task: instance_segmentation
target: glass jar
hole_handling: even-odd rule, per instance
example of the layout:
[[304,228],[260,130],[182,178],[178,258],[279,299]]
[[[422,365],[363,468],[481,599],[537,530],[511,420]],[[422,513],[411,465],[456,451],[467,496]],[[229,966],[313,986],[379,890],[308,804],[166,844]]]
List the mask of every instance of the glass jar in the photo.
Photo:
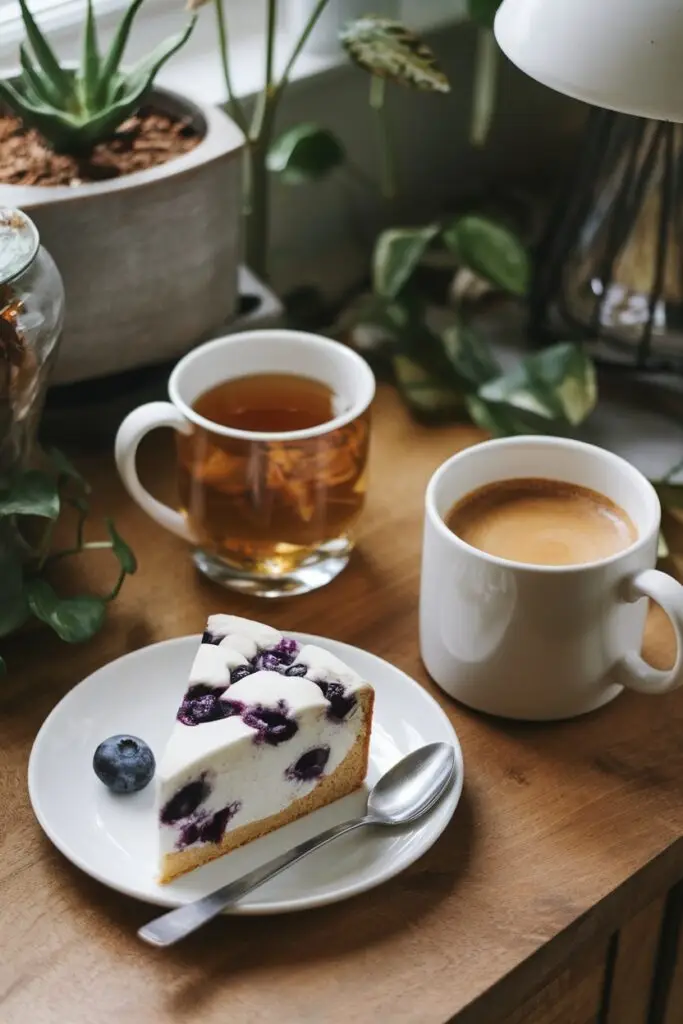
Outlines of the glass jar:
[[49,372],[55,357],[62,330],[64,314],[64,287],[59,271],[49,254],[41,247],[37,230],[32,221],[21,211],[0,207],[0,474],[25,465],[30,460],[46,392]]

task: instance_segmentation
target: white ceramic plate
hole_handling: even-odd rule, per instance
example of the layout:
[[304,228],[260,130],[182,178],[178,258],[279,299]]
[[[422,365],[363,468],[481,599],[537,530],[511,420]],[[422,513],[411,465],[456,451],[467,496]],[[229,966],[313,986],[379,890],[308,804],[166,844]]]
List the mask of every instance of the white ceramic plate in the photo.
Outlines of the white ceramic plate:
[[[364,810],[365,792],[356,793],[294,822],[162,887],[156,881],[156,821],[153,783],[140,793],[120,796],[109,793],[92,772],[92,756],[99,741],[113,734],[128,733],[142,737],[159,756],[170,732],[200,637],[190,636],[162,642],[131,653],[101,668],[69,692],[47,717],[33,745],[28,772],[29,793],[36,817],[50,840],[73,863],[99,881],[126,894],[160,905],[175,906],[197,899],[330,826],[360,814]],[[429,849],[447,825],[461,796],[463,774],[462,755],[456,734],[442,709],[414,680],[380,658],[346,644],[309,635],[291,633],[302,644],[318,644],[344,660],[375,687],[376,699],[367,784],[371,785],[406,753],[428,742],[445,741],[456,747],[457,781],[432,812],[410,829],[364,829],[350,834],[303,860],[244,899],[232,913],[257,914],[293,911],[331,903],[367,890],[400,873]]]

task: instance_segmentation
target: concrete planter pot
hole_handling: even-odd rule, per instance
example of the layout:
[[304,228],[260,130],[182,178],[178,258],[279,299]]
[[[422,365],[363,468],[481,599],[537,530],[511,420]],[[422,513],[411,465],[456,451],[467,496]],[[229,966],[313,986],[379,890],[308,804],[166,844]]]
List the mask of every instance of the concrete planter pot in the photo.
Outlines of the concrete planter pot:
[[52,383],[68,383],[106,375],[178,357],[232,316],[236,306],[240,238],[242,133],[219,108],[198,104],[168,90],[154,89],[149,102],[157,111],[190,118],[203,138],[194,150],[155,168],[111,180],[74,187],[0,186],[0,204],[24,209],[38,227],[42,242],[61,270],[66,292],[66,317],[64,335]]

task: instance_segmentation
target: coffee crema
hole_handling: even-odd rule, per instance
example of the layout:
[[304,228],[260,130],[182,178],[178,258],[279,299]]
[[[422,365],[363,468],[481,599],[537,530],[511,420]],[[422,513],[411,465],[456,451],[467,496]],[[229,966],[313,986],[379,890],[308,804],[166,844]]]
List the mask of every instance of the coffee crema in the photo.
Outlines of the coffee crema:
[[626,549],[637,539],[638,533],[628,514],[607,497],[589,488],[564,482],[538,478],[520,478],[498,481],[475,490],[456,503],[443,519],[454,534],[473,547],[494,556],[528,564],[555,566],[583,564],[601,560]]

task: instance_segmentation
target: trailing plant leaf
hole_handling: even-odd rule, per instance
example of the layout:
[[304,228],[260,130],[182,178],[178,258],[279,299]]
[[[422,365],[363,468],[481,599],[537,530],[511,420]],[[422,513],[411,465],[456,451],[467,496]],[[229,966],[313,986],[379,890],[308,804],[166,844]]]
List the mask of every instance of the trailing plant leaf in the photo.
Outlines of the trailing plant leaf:
[[48,475],[35,469],[15,476],[4,483],[0,480],[0,518],[18,515],[41,517],[54,520],[60,513],[60,500],[56,482]]
[[281,135],[270,148],[267,159],[268,169],[279,176],[286,184],[295,185],[321,180],[344,162],[346,154],[342,143],[332,132],[313,123],[302,123],[290,129]]
[[[111,520],[106,520],[109,541],[84,541],[84,525],[89,509],[87,494],[90,488],[79,472],[62,453],[55,449],[48,449],[46,454],[54,470],[53,474],[31,470],[17,473],[0,488],[0,637],[10,634],[21,627],[32,616],[51,626],[63,640],[74,643],[89,639],[102,625],[107,604],[117,596],[126,576],[136,571],[137,565],[133,552],[120,535]],[[44,577],[45,566],[91,549],[110,550],[118,560],[120,571],[113,589],[105,596],[60,597]],[[60,510],[68,505],[77,511],[74,546],[59,550],[50,550],[54,527]],[[21,528],[24,518],[42,517],[46,522],[40,541],[34,549],[27,543]]]
[[462,264],[510,294],[524,297],[528,292],[531,276],[531,261],[526,248],[518,237],[504,225],[477,215],[468,215],[458,219],[444,229],[443,238],[446,245],[451,249]]
[[22,73],[17,79],[0,81],[0,97],[28,128],[35,128],[55,150],[76,155],[87,154],[100,142],[112,136],[121,123],[138,109],[159,70],[173,54],[185,44],[194,27],[196,16],[191,17],[184,30],[157,46],[154,51],[125,73],[119,69],[134,17],[143,0],[133,0],[125,13],[107,56],[101,61],[98,46],[96,28],[90,0],[86,11],[81,67],[76,71],[61,67],[50,46],[32,17],[24,0],[20,0],[22,16],[34,60],[25,49],[20,50]]
[[39,578],[30,582],[28,586],[28,602],[32,612],[39,620],[49,625],[61,639],[69,643],[81,643],[91,638],[101,629],[106,613],[106,601],[100,597],[86,596],[67,598],[60,598],[48,582]]
[[124,574],[131,575],[135,573],[137,569],[137,561],[133,552],[129,545],[125,542],[116,529],[112,520],[107,517],[106,525],[112,544],[112,550],[119,563]]
[[406,402],[413,412],[420,417],[453,417],[464,410],[463,396],[415,361],[404,355],[398,354],[393,357],[393,365],[397,387]]
[[373,286],[376,293],[382,297],[393,299],[397,297],[412,275],[429,245],[439,232],[439,225],[429,225],[425,227],[388,229],[380,235],[375,246],[373,261]]
[[467,12],[471,20],[486,28],[493,28],[495,16],[502,0],[467,0]]
[[477,388],[501,374],[501,368],[485,341],[465,322],[461,321],[444,330],[442,335],[444,350],[456,372],[469,388]]
[[386,18],[367,16],[351,22],[340,32],[340,40],[352,60],[368,73],[419,89],[445,93],[450,91],[449,81],[439,66],[432,50],[413,32],[399,22]]
[[509,372],[485,384],[479,389],[478,397],[487,403],[511,407],[519,412],[529,413],[550,421],[559,420],[575,426],[582,422],[594,408],[597,398],[597,390],[595,366],[580,346],[569,343],[561,343],[525,358]]
[[511,406],[486,401],[473,393],[466,396],[467,411],[474,423],[495,437],[502,437],[537,433],[541,434],[556,433],[554,422],[525,411],[516,409]]

